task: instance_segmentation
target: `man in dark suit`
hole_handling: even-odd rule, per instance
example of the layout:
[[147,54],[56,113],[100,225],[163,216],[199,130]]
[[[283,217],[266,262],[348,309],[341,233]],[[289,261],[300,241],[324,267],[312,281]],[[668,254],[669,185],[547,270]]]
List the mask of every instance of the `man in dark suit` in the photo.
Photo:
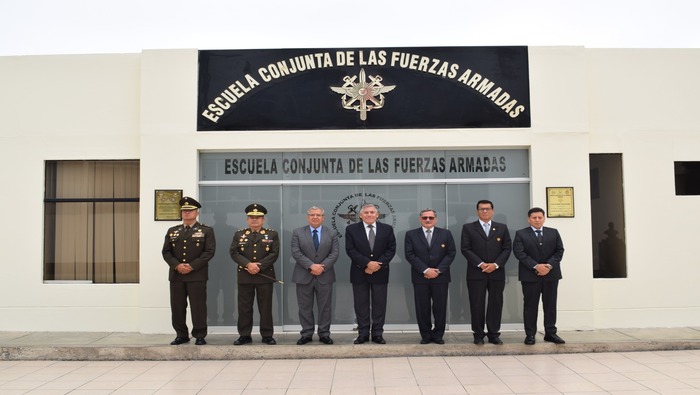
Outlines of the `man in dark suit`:
[[537,206],[528,211],[528,221],[530,226],[516,232],[513,247],[514,254],[519,261],[519,277],[522,287],[524,299],[524,328],[526,333],[525,344],[530,345],[535,344],[535,338],[540,296],[543,304],[545,333],[544,340],[558,344],[562,344],[566,342],[557,335],[556,320],[556,311],[558,283],[562,276],[560,265],[564,250],[563,243],[558,231],[553,228],[543,227],[545,220],[545,211]]
[[215,254],[216,246],[215,237],[213,229],[197,222],[197,218],[201,204],[191,197],[182,197],[179,202],[183,223],[168,229],[162,250],[162,256],[170,268],[169,272],[171,315],[172,325],[176,332],[176,338],[169,344],[176,345],[190,342],[189,332],[186,322],[186,311],[189,297],[193,327],[192,336],[196,338],[195,345],[206,345],[207,323],[206,286],[208,278],[208,264]]
[[380,344],[386,343],[383,337],[383,328],[385,320],[389,274],[389,264],[396,252],[396,242],[393,227],[389,225],[376,222],[380,212],[374,204],[364,204],[361,209],[359,215],[362,221],[348,226],[345,235],[346,252],[351,260],[350,277],[353,289],[354,306],[358,327],[358,335],[353,344],[361,344],[370,340],[370,332],[372,342]]
[[[417,321],[421,337],[420,345],[432,342],[439,344],[444,344],[443,336],[445,332],[449,284],[450,280],[450,266],[456,254],[456,249],[452,234],[448,229],[435,227],[437,216],[434,209],[423,209],[418,216],[422,227],[408,231],[405,236],[405,255],[412,267],[411,274],[414,291],[414,297]],[[431,309],[435,325],[433,329],[431,322]]]
[[[503,344],[500,335],[503,301],[503,293],[505,286],[505,265],[511,253],[512,244],[508,229],[505,224],[492,221],[494,205],[490,200],[480,200],[476,205],[478,220],[472,223],[463,224],[461,239],[461,251],[467,260],[467,281],[471,318],[471,324],[475,344],[479,345],[484,344],[484,337],[487,336],[489,342],[498,345]],[[485,323],[487,330],[486,334],[484,330]]]
[[276,344],[273,334],[272,304],[273,300],[273,284],[275,280],[274,264],[279,255],[280,243],[277,231],[263,227],[267,210],[264,206],[254,203],[246,206],[248,228],[242,229],[235,233],[229,251],[233,260],[237,265],[238,305],[238,325],[239,338],[234,341],[233,345],[242,345],[252,342],[251,334],[253,325],[253,305],[257,295],[258,310],[260,315],[260,331],[263,343],[270,345]]
[[330,334],[330,329],[332,314],[332,296],[333,284],[336,279],[334,269],[334,265],[339,255],[338,233],[334,229],[322,226],[324,219],[324,210],[319,207],[313,206],[307,210],[307,218],[308,224],[292,231],[291,252],[296,262],[292,276],[292,280],[296,285],[296,290],[299,312],[299,319],[302,327],[301,337],[297,342],[298,346],[311,342],[314,331],[314,320],[313,305],[315,296],[318,310],[318,332],[319,340],[325,344],[334,344]]

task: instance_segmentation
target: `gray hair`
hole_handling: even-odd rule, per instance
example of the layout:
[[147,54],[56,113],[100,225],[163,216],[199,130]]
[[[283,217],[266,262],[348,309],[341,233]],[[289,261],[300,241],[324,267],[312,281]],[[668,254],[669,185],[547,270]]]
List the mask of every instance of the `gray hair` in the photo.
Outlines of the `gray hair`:
[[323,208],[316,206],[311,206],[307,211],[307,216],[313,210],[320,210],[322,215],[325,215],[325,210]]
[[379,207],[378,209],[377,205],[370,203],[366,203],[361,206],[360,212],[362,212],[365,208],[370,207],[374,208],[378,213],[379,211]]
[[431,208],[426,208],[422,210],[421,210],[419,214],[419,216],[426,212],[432,212],[437,218],[437,214],[435,210]]

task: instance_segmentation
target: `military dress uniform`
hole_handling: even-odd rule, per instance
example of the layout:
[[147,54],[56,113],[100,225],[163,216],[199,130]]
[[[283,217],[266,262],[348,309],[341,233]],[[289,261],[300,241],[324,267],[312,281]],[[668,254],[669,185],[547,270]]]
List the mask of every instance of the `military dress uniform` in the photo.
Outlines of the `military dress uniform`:
[[[241,229],[234,234],[230,249],[230,254],[237,267],[238,301],[238,330],[240,338],[235,344],[249,343],[253,325],[253,304],[257,293],[257,301],[260,318],[260,333],[265,343],[274,344],[273,333],[272,305],[273,299],[273,284],[276,277],[274,268],[274,264],[279,256],[280,245],[278,233],[274,230],[262,227],[257,233],[250,228]],[[251,205],[246,209],[247,214],[264,216],[267,211],[261,205],[255,204],[256,208]],[[260,272],[252,276],[246,269],[246,265],[250,262],[260,262]]]
[[[177,339],[172,344],[179,344],[189,341],[189,333],[186,321],[186,311],[189,297],[193,326],[191,335],[199,340],[207,336],[207,320],[206,287],[208,276],[208,262],[213,258],[216,248],[214,232],[212,228],[196,221],[190,228],[182,224],[169,228],[166,234],[162,251],[163,258],[169,266],[170,296],[172,325],[176,332]],[[180,203],[184,210],[193,210],[202,207],[193,198],[183,198]],[[188,264],[192,267],[192,271],[186,274],[181,274],[176,270],[177,266],[184,263]]]

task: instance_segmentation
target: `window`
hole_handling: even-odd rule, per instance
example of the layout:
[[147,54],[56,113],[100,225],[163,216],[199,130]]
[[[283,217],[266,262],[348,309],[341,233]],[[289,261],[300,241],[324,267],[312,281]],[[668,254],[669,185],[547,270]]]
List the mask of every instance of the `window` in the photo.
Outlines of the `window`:
[[700,162],[695,161],[693,162],[685,161],[687,162],[674,162],[675,187],[676,195],[700,195]]
[[594,278],[627,278],[624,206],[622,160],[622,154],[591,154],[589,158],[591,197],[592,244],[593,256],[593,270]]
[[82,281],[96,283],[139,283],[139,163],[136,159],[120,161],[46,161],[45,177],[44,248],[44,281]]

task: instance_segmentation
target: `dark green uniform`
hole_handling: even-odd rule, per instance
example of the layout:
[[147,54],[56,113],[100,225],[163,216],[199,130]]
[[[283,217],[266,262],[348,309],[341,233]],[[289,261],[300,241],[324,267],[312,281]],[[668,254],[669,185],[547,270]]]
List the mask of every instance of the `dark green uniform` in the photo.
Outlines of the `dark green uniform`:
[[[260,317],[260,333],[264,338],[273,336],[272,303],[273,285],[275,276],[274,264],[279,257],[280,244],[277,231],[262,227],[259,232],[254,232],[249,228],[238,230],[234,235],[230,249],[230,255],[237,266],[238,300],[239,315],[238,320],[238,331],[240,336],[250,336],[253,325],[253,303],[257,292],[257,300]],[[250,274],[244,269],[249,262],[260,262],[260,272],[254,275]],[[260,275],[267,275],[269,278]]]
[[[189,336],[186,320],[187,297],[189,297],[193,325],[192,336],[196,338],[206,338],[207,328],[206,284],[208,278],[208,264],[215,254],[216,246],[214,232],[211,227],[195,222],[190,230],[186,230],[183,224],[169,228],[166,234],[162,251],[163,258],[170,267],[169,271],[172,325],[178,337],[185,338]],[[193,269],[189,274],[179,274],[175,268],[182,263],[188,263]]]

